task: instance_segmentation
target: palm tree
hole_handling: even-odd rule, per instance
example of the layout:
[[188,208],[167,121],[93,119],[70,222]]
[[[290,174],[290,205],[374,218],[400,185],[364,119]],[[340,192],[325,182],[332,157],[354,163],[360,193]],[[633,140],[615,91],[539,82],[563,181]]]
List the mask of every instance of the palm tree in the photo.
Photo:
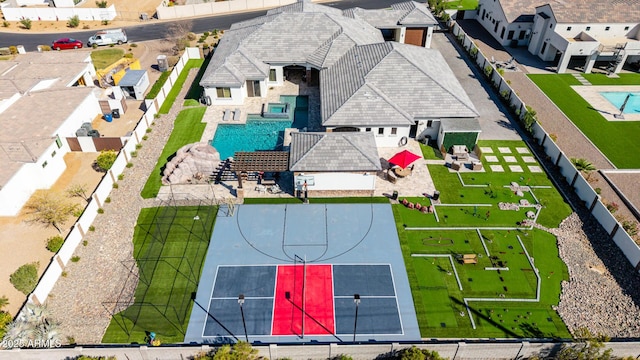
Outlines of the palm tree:
[[595,170],[596,170],[596,168],[592,163],[587,160],[583,158],[571,158],[571,163],[575,166],[577,170],[586,174],[586,180],[589,181],[590,177],[590,173]]

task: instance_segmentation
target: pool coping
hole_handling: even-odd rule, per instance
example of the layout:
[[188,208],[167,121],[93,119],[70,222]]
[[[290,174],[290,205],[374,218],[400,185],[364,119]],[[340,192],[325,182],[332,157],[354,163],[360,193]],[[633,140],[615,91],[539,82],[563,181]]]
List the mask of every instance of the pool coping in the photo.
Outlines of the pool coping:
[[623,118],[615,118],[621,112],[604,97],[599,93],[604,92],[640,92],[640,86],[629,85],[611,86],[594,86],[575,85],[570,87],[586,101],[592,106],[594,110],[598,112],[608,121],[622,122],[627,121],[640,121],[640,113],[634,114],[625,113]]

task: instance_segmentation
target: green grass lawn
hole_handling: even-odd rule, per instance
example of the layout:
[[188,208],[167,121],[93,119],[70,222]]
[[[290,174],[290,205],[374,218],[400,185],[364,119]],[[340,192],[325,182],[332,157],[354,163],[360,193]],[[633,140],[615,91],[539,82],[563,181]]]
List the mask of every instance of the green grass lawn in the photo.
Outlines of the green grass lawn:
[[468,10],[473,10],[477,8],[478,6],[478,0],[454,0],[452,1],[447,1],[445,4],[446,9]]
[[90,56],[93,62],[95,68],[99,70],[103,69],[117,61],[121,59],[124,55],[124,50],[117,48],[109,48],[111,49],[96,50],[92,51]]
[[[102,341],[104,343],[144,343],[145,331],[154,331],[161,342],[166,343],[183,342],[192,307],[191,294],[196,291],[217,212],[217,207],[159,207],[141,209],[134,232],[134,257],[137,263],[139,280],[135,292],[134,304],[114,315]],[[196,215],[200,220],[193,220]]]
[[[581,85],[571,74],[557,74],[553,75],[529,75],[530,78],[571,120],[618,168],[640,168],[640,157],[629,156],[628,153],[640,153],[640,144],[637,140],[640,135],[640,121],[634,121],[614,122],[608,121],[596,111],[592,109],[590,104],[569,87],[573,85]],[[603,75],[593,74],[582,74],[594,85],[627,85],[640,83],[640,74],[621,74],[621,79],[611,79]],[[561,144],[563,139],[558,139]]]
[[[536,162],[526,162],[524,158],[533,154],[519,154],[516,148],[527,148],[523,141],[480,141],[479,146],[490,147],[493,151],[485,153],[482,160],[486,172],[467,172],[458,174],[441,165],[428,165],[435,187],[441,192],[441,203],[456,206],[436,206],[439,222],[434,214],[425,214],[401,205],[394,205],[393,209],[422,337],[550,337],[569,338],[570,334],[557,314],[550,306],[558,303],[561,281],[568,279],[566,267],[559,257],[555,236],[542,231],[523,228],[516,230],[482,229],[497,227],[516,227],[531,208],[523,208],[519,211],[499,210],[498,202],[517,202],[523,198],[534,204],[537,198],[543,206],[537,221],[548,227],[555,227],[572,212],[546,174],[530,171],[529,166],[541,166]],[[470,306],[477,328],[473,330],[463,298],[492,298],[535,299],[538,281],[518,237],[518,235],[541,274],[540,302],[525,302],[471,301]],[[524,192],[522,197],[516,195],[507,187],[512,181],[522,185],[541,186],[546,188],[534,188],[533,194]],[[478,265],[462,264],[454,259],[462,254],[478,254]],[[489,256],[476,230],[437,230],[438,227],[463,227],[480,228]],[[454,260],[453,267],[449,258],[435,257],[412,257],[411,254],[432,254],[451,255]],[[426,198],[407,198],[412,202],[427,206],[431,201]],[[505,172],[493,172],[488,165],[502,165]],[[520,165],[524,172],[510,172],[508,165]],[[431,229],[422,231],[404,230],[408,227],[427,227]],[[509,267],[507,271],[485,270],[486,267]],[[507,147],[512,151],[508,154],[501,154],[498,147]],[[457,271],[463,290],[459,288],[453,268]],[[437,154],[427,147],[423,147],[423,153]],[[507,162],[504,156],[513,156],[516,162]],[[495,156],[497,161],[488,161],[486,156]]]
[[200,141],[203,132],[207,124],[201,122],[207,107],[195,107],[181,111],[176,118],[174,124],[174,128],[158,159],[157,164],[147,180],[141,194],[142,198],[151,198],[156,197],[161,186],[162,169],[179,148],[188,144]]
[[179,93],[183,87],[187,77],[191,69],[195,68],[199,68],[204,69],[203,65],[204,61],[203,59],[189,59],[184,68],[178,77],[176,81],[164,102],[160,108],[159,111],[160,114],[167,114],[173,105]]

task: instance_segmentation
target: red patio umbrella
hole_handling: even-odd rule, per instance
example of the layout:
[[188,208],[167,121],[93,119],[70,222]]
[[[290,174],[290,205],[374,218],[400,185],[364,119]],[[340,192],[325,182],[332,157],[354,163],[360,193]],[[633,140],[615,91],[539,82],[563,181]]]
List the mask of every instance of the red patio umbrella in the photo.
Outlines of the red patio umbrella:
[[416,160],[421,158],[421,157],[407,150],[403,150],[392,157],[387,161],[390,163],[398,166],[402,168],[405,168],[412,164]]

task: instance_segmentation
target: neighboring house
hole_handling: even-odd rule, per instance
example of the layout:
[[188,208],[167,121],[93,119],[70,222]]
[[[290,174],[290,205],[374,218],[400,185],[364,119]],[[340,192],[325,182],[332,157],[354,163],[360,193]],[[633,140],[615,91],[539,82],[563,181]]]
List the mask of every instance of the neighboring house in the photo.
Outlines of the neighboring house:
[[340,191],[346,191],[350,194],[360,194],[364,196],[372,196],[375,189],[376,173],[382,169],[374,137],[372,133],[317,133],[293,132],[291,136],[289,167],[294,174],[296,190],[305,192],[305,183],[309,196],[330,192],[335,195]]
[[637,68],[640,64],[640,0],[590,0],[572,1],[550,0],[480,0],[476,15],[477,20],[497,40],[504,46],[526,46],[531,54],[537,55],[542,60],[554,62],[558,73],[564,73],[570,67],[589,74],[595,66],[612,73],[619,73],[625,64],[634,64]]
[[63,157],[70,150],[65,137],[74,137],[77,129],[85,122],[91,122],[100,112],[97,98],[94,94],[93,79],[95,72],[89,53],[73,52],[64,53],[56,52],[21,54],[14,60],[0,62],[0,134],[0,150],[4,153],[0,157],[0,216],[15,216],[35,190],[48,188],[55,183],[66,167]]
[[[478,113],[462,87],[438,51],[392,41],[386,43],[380,29],[396,28],[401,40],[407,41],[407,26],[422,26],[421,41],[430,41],[431,28],[435,22],[423,5],[413,2],[396,4],[389,10],[375,10],[351,9],[344,11],[304,1],[271,10],[264,16],[232,25],[216,49],[200,83],[213,105],[241,105],[247,97],[266,97],[268,88],[282,85],[286,74],[295,71],[302,71],[304,80],[313,86],[319,84],[322,110],[322,124],[328,131],[373,132],[377,146],[396,146],[405,142],[409,136],[438,138],[438,145],[444,144],[439,135],[441,122],[477,119]],[[471,132],[480,133],[479,125]],[[470,150],[474,143],[467,146]]]

